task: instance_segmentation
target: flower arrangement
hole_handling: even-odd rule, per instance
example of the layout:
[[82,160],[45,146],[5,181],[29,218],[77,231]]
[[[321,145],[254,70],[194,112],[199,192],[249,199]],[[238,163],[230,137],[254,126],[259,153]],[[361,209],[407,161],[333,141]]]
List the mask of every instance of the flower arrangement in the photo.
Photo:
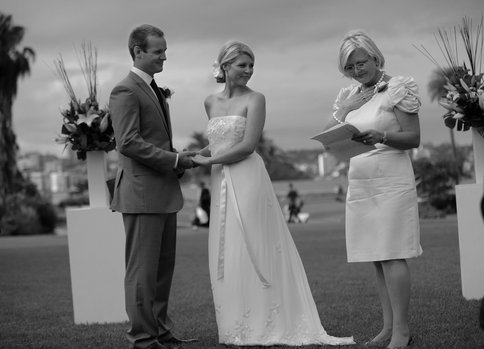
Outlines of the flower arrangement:
[[[455,128],[459,131],[466,131],[473,127],[484,137],[484,74],[482,70],[484,35],[484,14],[478,25],[473,27],[471,18],[464,17],[461,25],[450,32],[440,29],[435,37],[438,45],[447,63],[447,67],[442,67],[425,47],[416,48],[435,64],[446,81],[444,87],[447,92],[438,103],[448,111],[443,116],[445,125],[450,128]],[[457,39],[460,35],[467,59],[461,64],[459,58],[459,43]]]
[[97,99],[97,50],[90,44],[83,43],[81,49],[82,57],[78,60],[88,88],[88,98],[83,102],[76,97],[68,76],[62,56],[60,56],[54,62],[58,76],[63,83],[66,91],[70,99],[68,108],[60,111],[63,118],[63,123],[61,129],[61,134],[54,140],[59,144],[65,144],[65,148],[70,145],[72,150],[76,152],[78,160],[86,160],[86,151],[97,151],[101,150],[107,152],[115,149],[115,141],[111,118],[108,108],[100,109]]

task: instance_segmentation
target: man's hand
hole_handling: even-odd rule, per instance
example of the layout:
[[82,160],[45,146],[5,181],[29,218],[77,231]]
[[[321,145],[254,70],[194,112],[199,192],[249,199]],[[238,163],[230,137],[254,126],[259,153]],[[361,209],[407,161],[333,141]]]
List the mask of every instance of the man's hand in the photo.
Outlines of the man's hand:
[[179,152],[179,156],[177,170],[184,170],[193,168],[194,166],[192,159],[197,153],[196,151],[184,151],[180,153]]

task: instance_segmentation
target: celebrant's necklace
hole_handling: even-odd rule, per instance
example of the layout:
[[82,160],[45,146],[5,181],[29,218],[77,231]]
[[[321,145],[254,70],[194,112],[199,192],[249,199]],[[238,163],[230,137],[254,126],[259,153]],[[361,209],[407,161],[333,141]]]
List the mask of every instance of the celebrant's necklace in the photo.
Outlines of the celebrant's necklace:
[[[385,75],[385,71],[381,70],[381,75],[379,79],[374,86],[374,88],[372,96],[376,94],[381,91],[381,87],[382,88],[386,85],[384,84],[382,85],[383,80]],[[362,83],[360,86],[360,91],[364,91],[364,87]],[[372,87],[373,86],[369,86],[371,87],[365,88],[366,90]]]
[[[388,83],[383,81],[385,74],[385,73],[382,69],[381,74],[381,75],[379,79],[375,85],[371,86],[366,89],[369,89],[374,86],[374,89],[372,95],[367,97],[364,97],[364,102],[365,102],[373,98],[374,95],[383,90],[384,90]],[[338,110],[335,110],[332,115],[334,120],[339,124],[345,123],[344,122],[337,118],[336,114]],[[359,88],[360,92],[363,90],[363,84],[361,84]]]

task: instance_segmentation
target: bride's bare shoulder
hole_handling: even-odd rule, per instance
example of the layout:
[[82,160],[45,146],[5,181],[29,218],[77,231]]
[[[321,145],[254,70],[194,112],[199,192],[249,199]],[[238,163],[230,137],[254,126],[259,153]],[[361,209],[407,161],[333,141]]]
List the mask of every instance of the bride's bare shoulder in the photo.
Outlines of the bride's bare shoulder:
[[217,95],[219,94],[217,92],[216,94],[212,94],[207,96],[205,99],[204,103],[205,107],[213,105],[214,102],[218,99]]
[[261,92],[255,91],[250,91],[252,92],[248,95],[250,104],[251,103],[257,103],[255,104],[264,103],[265,105],[265,96]]

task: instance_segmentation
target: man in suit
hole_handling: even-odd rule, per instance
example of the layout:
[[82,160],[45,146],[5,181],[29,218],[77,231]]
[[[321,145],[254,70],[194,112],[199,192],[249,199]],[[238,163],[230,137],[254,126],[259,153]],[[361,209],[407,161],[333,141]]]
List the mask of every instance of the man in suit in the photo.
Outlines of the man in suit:
[[134,349],[141,348],[157,349],[174,348],[173,343],[182,342],[171,333],[172,324],[167,314],[168,302],[175,261],[177,219],[176,214],[183,206],[183,199],[178,179],[185,170],[194,167],[191,158],[195,153],[185,152],[177,153],[172,144],[172,133],[168,105],[162,92],[156,85],[153,76],[163,70],[167,46],[164,34],[160,29],[150,25],[141,25],[132,31],[129,38],[129,51],[134,64],[128,75],[112,90],[109,105],[112,118],[119,158],[119,163],[111,209],[122,213],[126,237],[125,260],[126,264],[125,285],[125,295],[126,309],[130,323],[127,337]]

